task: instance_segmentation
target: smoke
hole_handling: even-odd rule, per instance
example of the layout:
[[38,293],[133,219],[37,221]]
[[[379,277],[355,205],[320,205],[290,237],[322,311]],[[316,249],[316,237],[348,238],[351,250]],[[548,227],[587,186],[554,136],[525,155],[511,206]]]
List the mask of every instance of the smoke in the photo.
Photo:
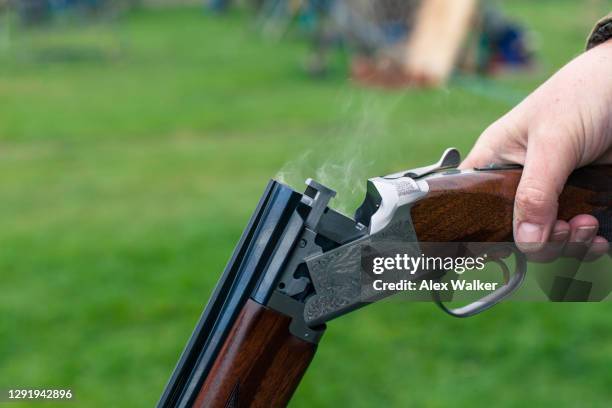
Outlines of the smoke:
[[304,181],[309,177],[335,190],[337,195],[332,204],[333,208],[346,214],[352,214],[364,197],[367,179],[376,176],[373,172],[376,162],[384,159],[381,154],[388,138],[389,120],[402,98],[402,95],[367,95],[361,91],[354,90],[352,95],[345,95],[340,103],[342,107],[339,115],[340,125],[330,131],[319,145],[305,152],[296,159],[285,164],[276,175],[276,179],[297,189],[302,191]]
[[284,164],[274,177],[278,181],[296,188],[301,187],[301,183],[303,183],[308,176],[304,177],[309,166],[308,158],[313,156],[313,150],[309,149],[296,158]]

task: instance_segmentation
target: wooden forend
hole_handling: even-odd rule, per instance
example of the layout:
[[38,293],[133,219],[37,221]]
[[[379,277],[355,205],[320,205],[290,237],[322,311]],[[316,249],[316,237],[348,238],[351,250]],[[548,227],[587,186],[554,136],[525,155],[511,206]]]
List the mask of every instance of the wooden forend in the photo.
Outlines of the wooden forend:
[[315,353],[316,345],[300,339],[292,335],[289,330],[290,318],[255,302],[249,299],[237,319],[223,347],[203,385],[193,406],[198,408],[235,407],[282,407],[287,405]]

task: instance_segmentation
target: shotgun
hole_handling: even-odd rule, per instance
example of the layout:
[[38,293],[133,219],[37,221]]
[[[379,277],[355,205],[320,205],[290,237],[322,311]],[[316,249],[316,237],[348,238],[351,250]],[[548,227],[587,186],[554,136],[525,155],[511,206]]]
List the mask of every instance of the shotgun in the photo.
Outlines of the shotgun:
[[[372,278],[365,253],[387,253],[399,250],[412,255],[421,255],[428,242],[477,242],[508,243],[516,258],[514,275],[506,277],[502,286],[476,301],[454,310],[443,305],[443,310],[460,317],[469,316],[487,309],[507,296],[521,283],[525,273],[525,259],[512,245],[512,215],[515,193],[522,171],[520,166],[495,164],[462,172],[456,168],[461,160],[458,150],[448,148],[436,164],[368,180],[365,200],[352,219],[327,206],[336,192],[310,179],[303,194],[274,180],[270,181],[236,247],[158,403],[158,407],[279,407],[287,405],[314,355],[328,321],[394,293],[389,291],[374,293],[371,289]],[[576,170],[569,178],[560,198],[559,218],[567,220],[578,214],[593,214],[600,222],[600,234],[612,242],[612,166],[592,166]],[[404,276],[416,282],[429,277],[439,278],[441,271],[421,271]],[[440,296],[433,297],[442,306]]]

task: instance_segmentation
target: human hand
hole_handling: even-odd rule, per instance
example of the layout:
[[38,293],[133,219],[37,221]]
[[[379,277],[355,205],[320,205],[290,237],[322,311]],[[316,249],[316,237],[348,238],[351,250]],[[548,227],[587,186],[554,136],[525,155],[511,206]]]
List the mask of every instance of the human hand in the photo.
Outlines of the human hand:
[[592,250],[601,253],[608,251],[607,241],[603,237],[597,236],[598,222],[596,218],[586,214],[577,216],[568,222],[557,220],[558,198],[570,173],[576,168],[594,163],[601,164],[612,164],[612,39],[576,57],[513,109],[485,130],[460,168],[466,169],[484,166],[491,163],[521,163],[524,168],[515,199],[513,228],[515,240],[523,252],[537,252],[542,250],[545,242],[577,242],[590,245]]

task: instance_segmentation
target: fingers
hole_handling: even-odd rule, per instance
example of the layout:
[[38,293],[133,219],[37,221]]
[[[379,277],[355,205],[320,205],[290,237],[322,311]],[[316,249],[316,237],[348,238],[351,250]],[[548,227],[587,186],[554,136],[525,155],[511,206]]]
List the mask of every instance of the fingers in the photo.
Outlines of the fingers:
[[[540,251],[549,238],[557,217],[558,198],[568,177],[574,166],[572,152],[549,137],[530,137],[526,155],[523,173],[516,193],[514,209],[514,237],[519,248],[526,253],[532,253]],[[556,145],[555,154],[550,155],[550,146]]]
[[583,214],[573,218],[568,222],[558,220],[555,222],[550,235],[548,243],[536,252],[528,253],[528,260],[535,262],[550,262],[555,260],[560,257],[571,257],[583,261],[593,261],[610,251],[610,245],[606,239],[597,235],[599,224],[596,218],[587,214]]
[[584,213],[573,218],[568,222],[571,229],[569,241],[565,246],[562,256],[573,257],[580,260],[589,261],[595,260],[609,251],[609,244],[607,240],[601,236],[597,236],[597,232],[599,228],[599,221],[594,217]]
[[578,259],[584,259],[589,251],[591,245],[596,236],[599,225],[598,221],[594,216],[583,214],[572,218],[569,223],[571,230],[570,243],[565,247],[564,256],[571,257]]
[[554,225],[550,236],[549,243],[540,250],[540,251],[528,254],[528,259],[531,261],[543,263],[547,262],[551,262],[560,257],[563,253],[566,244],[569,240],[571,233],[571,228],[569,223],[558,219]]
[[588,262],[596,260],[610,251],[610,246],[608,242],[605,238],[600,236],[596,236],[593,241],[584,259],[584,260]]
[[491,163],[495,163],[497,161],[495,152],[491,149],[484,145],[484,143],[479,141],[474,147],[468,155],[462,162],[459,167],[461,169],[471,169],[479,167],[483,167]]
[[571,228],[570,224],[562,220],[558,220],[555,224],[551,233],[550,240],[551,242],[560,243],[565,243],[569,239],[571,232]]
[[599,222],[596,218],[592,216],[587,214],[582,214],[584,215],[579,215],[571,219],[569,223],[571,230],[571,235],[570,242],[582,243],[586,244],[590,244],[596,236],[597,231],[599,226]]

